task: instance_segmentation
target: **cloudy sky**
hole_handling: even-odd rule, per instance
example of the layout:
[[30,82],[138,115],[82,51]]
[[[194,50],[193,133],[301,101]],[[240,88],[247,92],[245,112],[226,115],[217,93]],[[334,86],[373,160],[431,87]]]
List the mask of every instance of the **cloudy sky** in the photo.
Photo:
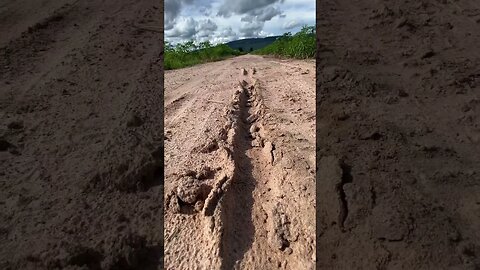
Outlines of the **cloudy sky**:
[[199,42],[207,40],[215,44],[245,38],[273,36],[289,32],[295,33],[305,24],[312,26],[315,24],[315,0],[165,0],[165,38],[167,42],[176,43],[193,39]]

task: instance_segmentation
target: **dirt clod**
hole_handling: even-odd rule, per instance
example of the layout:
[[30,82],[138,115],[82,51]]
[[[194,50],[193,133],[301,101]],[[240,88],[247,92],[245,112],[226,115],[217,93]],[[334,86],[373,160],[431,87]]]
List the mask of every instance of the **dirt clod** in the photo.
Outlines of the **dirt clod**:
[[18,130],[19,129],[23,129],[23,121],[17,120],[15,121],[10,122],[7,126],[9,129],[14,129]]
[[14,146],[6,140],[4,139],[0,139],[0,151],[7,151],[10,147]]
[[142,125],[143,123],[143,121],[141,117],[136,113],[131,113],[127,121],[127,127],[138,127]]

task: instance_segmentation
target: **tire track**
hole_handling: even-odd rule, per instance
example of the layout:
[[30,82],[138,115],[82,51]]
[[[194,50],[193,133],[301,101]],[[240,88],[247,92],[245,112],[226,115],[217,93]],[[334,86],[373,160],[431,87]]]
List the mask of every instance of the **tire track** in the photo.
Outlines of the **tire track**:
[[[266,107],[261,96],[261,89],[259,81],[254,79],[252,69],[248,80],[240,83],[242,90],[239,100],[239,117],[233,142],[233,156],[235,167],[231,190],[225,195],[225,199],[221,207],[222,221],[224,228],[222,235],[220,254],[222,258],[222,269],[248,269],[257,265],[267,268],[279,268],[287,269],[287,262],[283,261],[284,251],[288,254],[292,251],[290,247],[291,236],[289,218],[282,203],[275,202],[275,196],[282,196],[283,192],[279,186],[276,173],[286,174],[282,169],[274,167],[275,157],[274,153],[275,147],[264,128],[266,111]],[[292,265],[299,265],[296,261]]]
[[220,255],[222,258],[222,265],[221,269],[234,269],[236,262],[242,259],[254,240],[254,227],[252,219],[253,191],[255,188],[255,180],[252,174],[253,166],[252,162],[246,154],[252,148],[247,139],[250,125],[247,120],[249,116],[247,105],[250,94],[246,86],[247,82],[244,81],[240,83],[242,91],[239,94],[239,110],[237,114],[235,135],[233,139],[233,144],[234,148],[232,154],[235,166],[231,191],[227,193],[222,204],[221,219],[224,226],[221,240]]
[[[177,147],[185,149],[193,148],[191,154],[179,167],[187,167],[179,172],[167,174],[167,185],[172,186],[166,198],[166,269],[250,269],[314,269],[312,256],[315,244],[307,239],[309,235],[314,239],[314,232],[301,219],[309,196],[314,196],[303,187],[311,179],[304,173],[298,173],[293,167],[304,161],[291,155],[303,141],[294,140],[287,134],[282,137],[274,128],[279,126],[278,119],[265,103],[280,99],[264,100],[262,94],[269,84],[262,79],[272,74],[268,70],[271,63],[259,58],[253,58],[254,62],[247,58],[240,58],[231,62],[210,64],[214,67],[218,65],[235,64],[223,72],[225,79],[235,78],[234,71],[240,69],[239,87],[216,80],[201,86],[215,102],[193,96],[192,92],[202,94],[193,88],[175,105],[165,105],[179,110],[192,99],[209,104],[192,109],[188,114],[195,114],[210,106],[215,108],[209,118],[210,122],[201,127],[193,120],[198,116],[186,117],[173,128],[180,130],[185,126],[181,136],[176,129],[172,134],[171,153],[179,155]],[[190,124],[196,124],[194,140],[185,136],[185,128],[191,132]],[[195,142],[185,147],[175,145],[185,140]],[[191,259],[179,258],[186,251]],[[256,68],[243,69],[254,64]],[[225,93],[234,94],[230,99]],[[218,105],[225,104],[222,111]],[[181,137],[173,138],[175,132]],[[196,244],[186,246],[185,242]],[[211,78],[216,74],[208,74]],[[283,91],[290,90],[286,86]]]

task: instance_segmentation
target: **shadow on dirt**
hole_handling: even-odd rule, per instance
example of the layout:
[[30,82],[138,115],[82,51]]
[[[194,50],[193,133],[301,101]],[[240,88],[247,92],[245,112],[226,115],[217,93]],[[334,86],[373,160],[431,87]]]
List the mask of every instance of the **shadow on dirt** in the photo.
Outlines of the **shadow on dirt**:
[[220,254],[223,260],[221,270],[228,270],[234,269],[236,262],[242,260],[246,251],[250,249],[253,243],[254,227],[252,219],[253,191],[255,188],[255,181],[252,174],[253,166],[250,159],[247,155],[248,150],[251,149],[251,145],[249,133],[249,124],[245,120],[248,116],[248,109],[246,105],[247,94],[246,90],[241,96],[240,101],[240,116],[242,121],[239,121],[239,126],[234,138],[234,144],[237,149],[233,154],[236,165],[230,189],[223,197],[223,209],[221,217],[224,226],[224,230],[221,241]]

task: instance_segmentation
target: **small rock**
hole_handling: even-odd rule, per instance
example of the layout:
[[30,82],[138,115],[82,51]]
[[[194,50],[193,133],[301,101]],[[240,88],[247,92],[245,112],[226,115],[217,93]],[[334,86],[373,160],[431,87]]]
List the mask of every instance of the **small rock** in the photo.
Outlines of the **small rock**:
[[188,178],[190,179],[184,181],[182,184],[177,187],[176,193],[179,199],[185,203],[189,204],[193,204],[197,201],[197,197],[200,189],[199,185],[195,183],[194,179]]
[[398,101],[398,97],[389,96],[385,99],[385,103],[390,105],[393,104],[397,103]]
[[329,82],[333,81],[339,77],[342,77],[345,73],[345,72],[342,68],[335,66],[328,66],[324,68],[320,79],[324,82]]
[[140,116],[135,113],[132,113],[129,117],[128,121],[127,122],[127,127],[138,127],[142,125],[143,124],[143,120],[140,117]]
[[215,171],[211,168],[208,166],[201,166],[198,170],[195,176],[197,180],[213,179],[215,175]]
[[15,148],[10,148],[8,149],[9,153],[10,153],[14,155],[20,155],[21,153]]
[[204,201],[199,200],[199,201],[196,202],[194,207],[197,212],[201,212],[203,208],[204,204]]
[[251,115],[246,119],[247,121],[247,123],[252,123],[256,121],[257,121],[258,117],[257,115]]
[[180,207],[178,200],[178,197],[173,193],[172,193],[167,196],[167,202],[168,208],[171,212],[176,213],[180,213],[181,210]]
[[117,217],[117,221],[120,222],[127,222],[128,220],[128,218],[122,213]]
[[286,247],[288,248],[285,248],[284,252],[288,255],[292,254],[293,252],[293,251],[290,247]]
[[401,97],[408,97],[408,93],[406,92],[402,89],[401,88],[398,92],[398,96]]
[[263,147],[263,152],[266,158],[270,164],[272,164],[274,160],[273,159],[273,155],[272,151],[274,150],[274,146],[271,142],[267,141],[265,144],[264,149]]
[[13,121],[11,122],[6,126],[10,129],[23,129],[23,122],[21,121]]
[[378,140],[382,138],[383,136],[382,134],[376,131],[370,133],[366,133],[359,139],[366,140]]
[[0,139],[0,151],[6,151],[13,145],[11,144],[7,141],[3,139]]
[[432,50],[428,50],[426,51],[422,54],[421,59],[424,59],[433,57],[435,54],[436,53]]
[[259,127],[257,125],[253,124],[252,124],[249,130],[250,134],[252,134],[253,138],[254,137],[253,135],[257,132],[259,131]]
[[346,120],[351,116],[345,112],[341,112],[341,113],[335,116],[336,120],[340,121],[344,121]]
[[249,72],[245,69],[242,69],[242,73],[243,75],[247,75],[248,73]]
[[395,24],[395,28],[400,28],[406,25],[407,21],[406,18],[403,17],[403,18],[398,19]]
[[202,153],[210,153],[215,151],[219,149],[219,146],[217,141],[216,140],[212,140],[206,143],[207,144],[202,145],[200,150],[198,150]]
[[254,147],[261,147],[261,142],[260,144],[259,140],[255,139],[253,141],[252,139],[251,146]]

